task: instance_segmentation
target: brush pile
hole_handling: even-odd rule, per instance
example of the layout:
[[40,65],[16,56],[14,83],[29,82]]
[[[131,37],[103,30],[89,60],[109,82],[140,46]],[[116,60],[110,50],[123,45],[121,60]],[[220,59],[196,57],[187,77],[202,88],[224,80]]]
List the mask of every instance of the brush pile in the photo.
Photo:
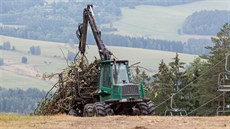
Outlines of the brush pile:
[[34,112],[35,115],[49,115],[61,113],[65,113],[73,115],[82,115],[82,111],[84,107],[85,104],[92,100],[93,96],[94,96],[97,89],[98,84],[99,70],[98,59],[93,62],[89,64],[85,56],[82,55],[77,59],[70,65],[60,73],[58,74],[57,74],[59,78],[58,82],[49,90],[47,94],[44,98],[38,105]]

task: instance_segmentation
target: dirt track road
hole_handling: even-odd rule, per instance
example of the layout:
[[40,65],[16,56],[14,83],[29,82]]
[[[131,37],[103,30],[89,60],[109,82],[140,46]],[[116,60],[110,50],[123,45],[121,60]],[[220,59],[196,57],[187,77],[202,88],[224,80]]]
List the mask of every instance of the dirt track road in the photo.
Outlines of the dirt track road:
[[114,116],[86,118],[79,117],[75,117],[63,115],[49,116],[18,116],[4,115],[0,115],[0,129],[14,129],[18,128],[27,129],[68,129],[72,128],[77,129],[230,129],[230,116],[226,117],[227,116],[219,117],[173,117],[151,116]]

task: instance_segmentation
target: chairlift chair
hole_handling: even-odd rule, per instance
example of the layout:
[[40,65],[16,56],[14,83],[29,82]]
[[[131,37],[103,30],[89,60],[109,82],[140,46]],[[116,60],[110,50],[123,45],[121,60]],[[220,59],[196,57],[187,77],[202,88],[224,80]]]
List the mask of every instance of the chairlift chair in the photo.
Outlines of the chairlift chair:
[[230,72],[221,72],[218,77],[218,90],[216,90],[222,92],[226,92],[230,91]]
[[166,109],[165,114],[165,116],[187,116],[187,111],[183,109],[175,108],[172,106],[173,100],[173,96],[174,98],[175,93],[172,93],[171,96],[170,100],[171,98],[170,105],[170,109]]
[[223,92],[222,99],[220,97],[218,101],[218,106],[216,110],[216,115],[219,116],[217,115],[222,115],[228,113],[230,113],[230,105],[226,103],[226,93],[229,92],[230,92],[230,55],[229,53],[226,57],[225,64],[225,71],[220,73],[219,72],[218,80],[218,84],[217,91],[219,92]]

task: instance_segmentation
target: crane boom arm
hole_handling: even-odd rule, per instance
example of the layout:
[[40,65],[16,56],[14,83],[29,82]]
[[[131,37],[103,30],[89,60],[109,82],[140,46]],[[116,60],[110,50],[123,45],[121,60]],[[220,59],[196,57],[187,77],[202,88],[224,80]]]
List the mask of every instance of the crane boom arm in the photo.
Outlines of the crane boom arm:
[[77,35],[79,39],[79,52],[80,50],[81,54],[85,54],[86,43],[87,35],[87,30],[88,24],[89,22],[95,40],[99,51],[99,54],[101,58],[101,60],[110,60],[111,58],[111,53],[105,46],[102,39],[101,38],[101,32],[98,28],[96,24],[95,18],[94,15],[92,8],[93,8],[93,4],[92,6],[91,4],[86,6],[88,7],[84,9],[83,14],[83,23],[78,25]]

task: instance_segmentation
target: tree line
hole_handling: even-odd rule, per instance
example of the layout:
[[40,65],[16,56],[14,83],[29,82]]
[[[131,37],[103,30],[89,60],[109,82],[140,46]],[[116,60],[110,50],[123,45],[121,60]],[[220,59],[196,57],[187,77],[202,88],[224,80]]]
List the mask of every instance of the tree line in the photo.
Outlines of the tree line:
[[7,13],[11,11],[18,11],[26,9],[24,8],[28,8],[38,5],[43,5],[45,1],[46,0],[34,0],[36,1],[32,0],[1,0],[1,4],[0,13]]
[[121,0],[109,0],[111,1],[105,0],[96,0],[97,1],[93,0],[87,0],[87,2],[96,2],[94,3],[98,4],[102,4],[104,3],[106,5],[111,5],[111,3],[112,3],[118,7],[128,7],[133,9],[134,8],[139,5],[151,5],[168,6],[179,5],[195,2],[200,0],[163,0],[165,1],[159,0],[140,0],[142,1],[138,0],[125,0],[127,1]]
[[10,112],[26,114],[33,113],[34,109],[36,108],[39,101],[45,96],[46,92],[42,90],[42,91],[38,89],[34,88],[30,88],[26,90],[18,89],[20,88],[14,89],[8,89],[0,87],[0,112]]
[[[177,41],[163,40],[157,39],[153,39],[141,37],[135,37],[125,36],[110,34],[102,34],[103,40],[106,45],[117,46],[129,47],[140,48],[156,50],[168,51],[175,52],[193,54],[207,54],[207,50],[203,48],[205,47],[203,46],[212,45],[210,40],[206,39],[192,39],[194,38],[188,39],[188,41],[187,42]],[[24,34],[23,30],[18,33],[16,33],[20,30],[14,31],[9,31],[11,30],[7,31],[4,31],[0,32],[1,34],[5,35],[9,35],[16,37],[32,39],[39,40],[47,40],[57,42],[64,42],[73,44],[74,41],[74,43],[78,43],[77,38],[72,38],[75,37],[74,33],[67,33],[67,37],[66,39],[65,34],[61,36],[54,36],[50,35],[49,34],[44,37],[38,33],[31,32],[27,31],[29,33],[25,34]],[[89,33],[87,43],[94,45],[95,45],[95,41],[91,33]]]
[[[211,41],[212,40],[204,39],[197,39],[191,38],[186,41],[188,42],[177,41],[163,40],[157,39],[153,39],[141,37],[135,37],[116,35],[109,34],[105,34],[103,35],[102,35],[104,43],[107,45],[116,46],[131,47],[136,48],[140,48],[156,50],[168,51],[181,53],[194,54],[200,55],[201,54],[207,54],[208,52],[207,48],[206,50],[205,47],[206,46],[211,46],[213,45]],[[89,38],[88,42],[91,44],[95,44],[91,34],[89,34]]]
[[187,17],[184,23],[182,28],[183,32],[184,33],[188,34],[205,35],[214,35],[218,32],[222,25],[228,22],[230,22],[230,11],[218,10],[214,10],[210,11],[206,10],[201,10],[203,11],[195,12],[191,15]]

